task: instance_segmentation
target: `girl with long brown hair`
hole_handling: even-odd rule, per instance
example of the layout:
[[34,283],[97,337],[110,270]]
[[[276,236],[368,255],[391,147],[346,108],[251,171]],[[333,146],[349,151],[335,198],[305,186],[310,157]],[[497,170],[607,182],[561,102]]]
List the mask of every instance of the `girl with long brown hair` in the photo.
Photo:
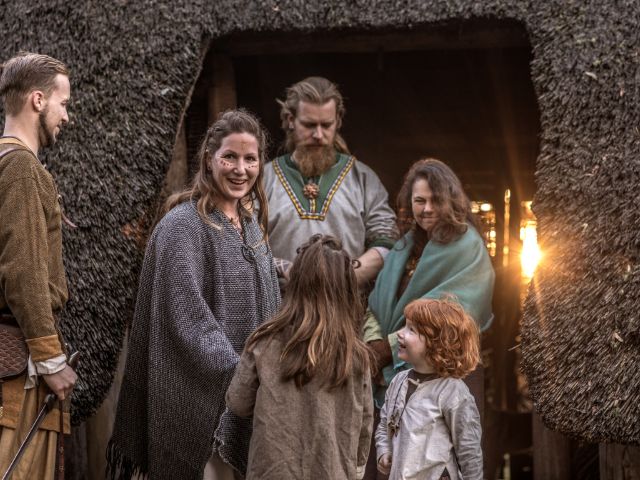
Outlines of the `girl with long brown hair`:
[[329,236],[315,235],[301,247],[292,267],[282,306],[273,319],[263,325],[250,337],[226,396],[229,409],[241,416],[253,416],[253,435],[251,441],[247,479],[342,478],[361,479],[368,454],[372,425],[372,406],[369,350],[359,336],[363,311],[352,261],[342,249],[339,240]]
[[233,478],[233,469],[242,473],[246,466],[251,424],[225,410],[224,395],[247,338],[260,325],[278,310],[279,292],[273,259],[266,240],[266,203],[261,183],[265,157],[265,134],[257,119],[246,111],[232,110],[223,113],[208,130],[198,153],[199,169],[191,186],[168,200],[166,213],[156,226],[147,245],[128,350],[128,356],[108,458],[112,478],[127,479],[138,473],[159,479],[215,480]]

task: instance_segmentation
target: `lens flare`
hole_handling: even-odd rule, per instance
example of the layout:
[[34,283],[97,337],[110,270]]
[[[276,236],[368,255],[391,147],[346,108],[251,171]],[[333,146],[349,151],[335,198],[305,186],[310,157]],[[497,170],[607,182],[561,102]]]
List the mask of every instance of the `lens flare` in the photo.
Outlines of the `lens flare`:
[[538,264],[542,258],[542,253],[537,242],[537,238],[536,221],[527,221],[520,231],[520,237],[522,241],[521,266],[522,276],[527,279],[531,279]]

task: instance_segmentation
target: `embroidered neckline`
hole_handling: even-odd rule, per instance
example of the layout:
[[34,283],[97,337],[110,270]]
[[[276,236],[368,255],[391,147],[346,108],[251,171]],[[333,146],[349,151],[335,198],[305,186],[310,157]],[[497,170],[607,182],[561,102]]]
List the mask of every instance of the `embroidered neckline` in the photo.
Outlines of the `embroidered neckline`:
[[305,187],[308,194],[309,185],[298,170],[290,164],[292,155],[281,156],[273,160],[274,171],[294,206],[301,219],[324,221],[333,197],[354,164],[354,157],[342,154],[337,154],[337,162],[314,183],[317,187],[317,193],[314,197],[305,195]]

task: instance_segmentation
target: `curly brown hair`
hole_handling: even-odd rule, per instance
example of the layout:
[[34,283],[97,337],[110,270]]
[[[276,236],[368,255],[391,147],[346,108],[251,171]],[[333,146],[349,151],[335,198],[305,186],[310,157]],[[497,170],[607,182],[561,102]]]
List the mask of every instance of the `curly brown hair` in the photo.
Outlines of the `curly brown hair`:
[[480,362],[479,333],[478,327],[472,318],[466,313],[461,305],[451,297],[441,299],[419,299],[412,302],[405,307],[404,312],[405,317],[413,323],[414,327],[424,340],[429,362],[432,364],[437,374],[442,377],[463,378],[475,369]]
[[425,158],[414,163],[405,176],[403,183],[396,200],[396,204],[398,211],[397,219],[398,227],[402,236],[414,228],[418,237],[426,237],[426,233],[420,227],[415,224],[412,208],[412,192],[415,182],[420,179],[425,179],[428,183],[433,195],[433,199],[438,215],[438,220],[429,237],[439,243],[449,243],[465,233],[469,223],[476,228],[476,221],[471,211],[471,205],[459,179],[453,171],[444,163],[434,158]]

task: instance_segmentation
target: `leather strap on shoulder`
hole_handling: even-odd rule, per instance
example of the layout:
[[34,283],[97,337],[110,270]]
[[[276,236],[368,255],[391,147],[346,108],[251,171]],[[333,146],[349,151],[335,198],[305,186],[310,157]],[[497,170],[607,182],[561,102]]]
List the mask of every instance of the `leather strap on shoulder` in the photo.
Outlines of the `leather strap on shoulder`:
[[0,144],[13,144],[18,145],[30,151],[32,150],[23,142],[17,138],[15,137],[0,137]]
[[4,157],[6,155],[10,153],[19,150],[23,150],[20,148],[10,148],[0,152],[0,159]]
[[18,150],[24,150],[31,154],[37,161],[38,159],[37,155],[22,141],[15,137],[0,137],[0,145],[12,145],[16,147],[10,148],[0,153],[0,158],[9,153]]

